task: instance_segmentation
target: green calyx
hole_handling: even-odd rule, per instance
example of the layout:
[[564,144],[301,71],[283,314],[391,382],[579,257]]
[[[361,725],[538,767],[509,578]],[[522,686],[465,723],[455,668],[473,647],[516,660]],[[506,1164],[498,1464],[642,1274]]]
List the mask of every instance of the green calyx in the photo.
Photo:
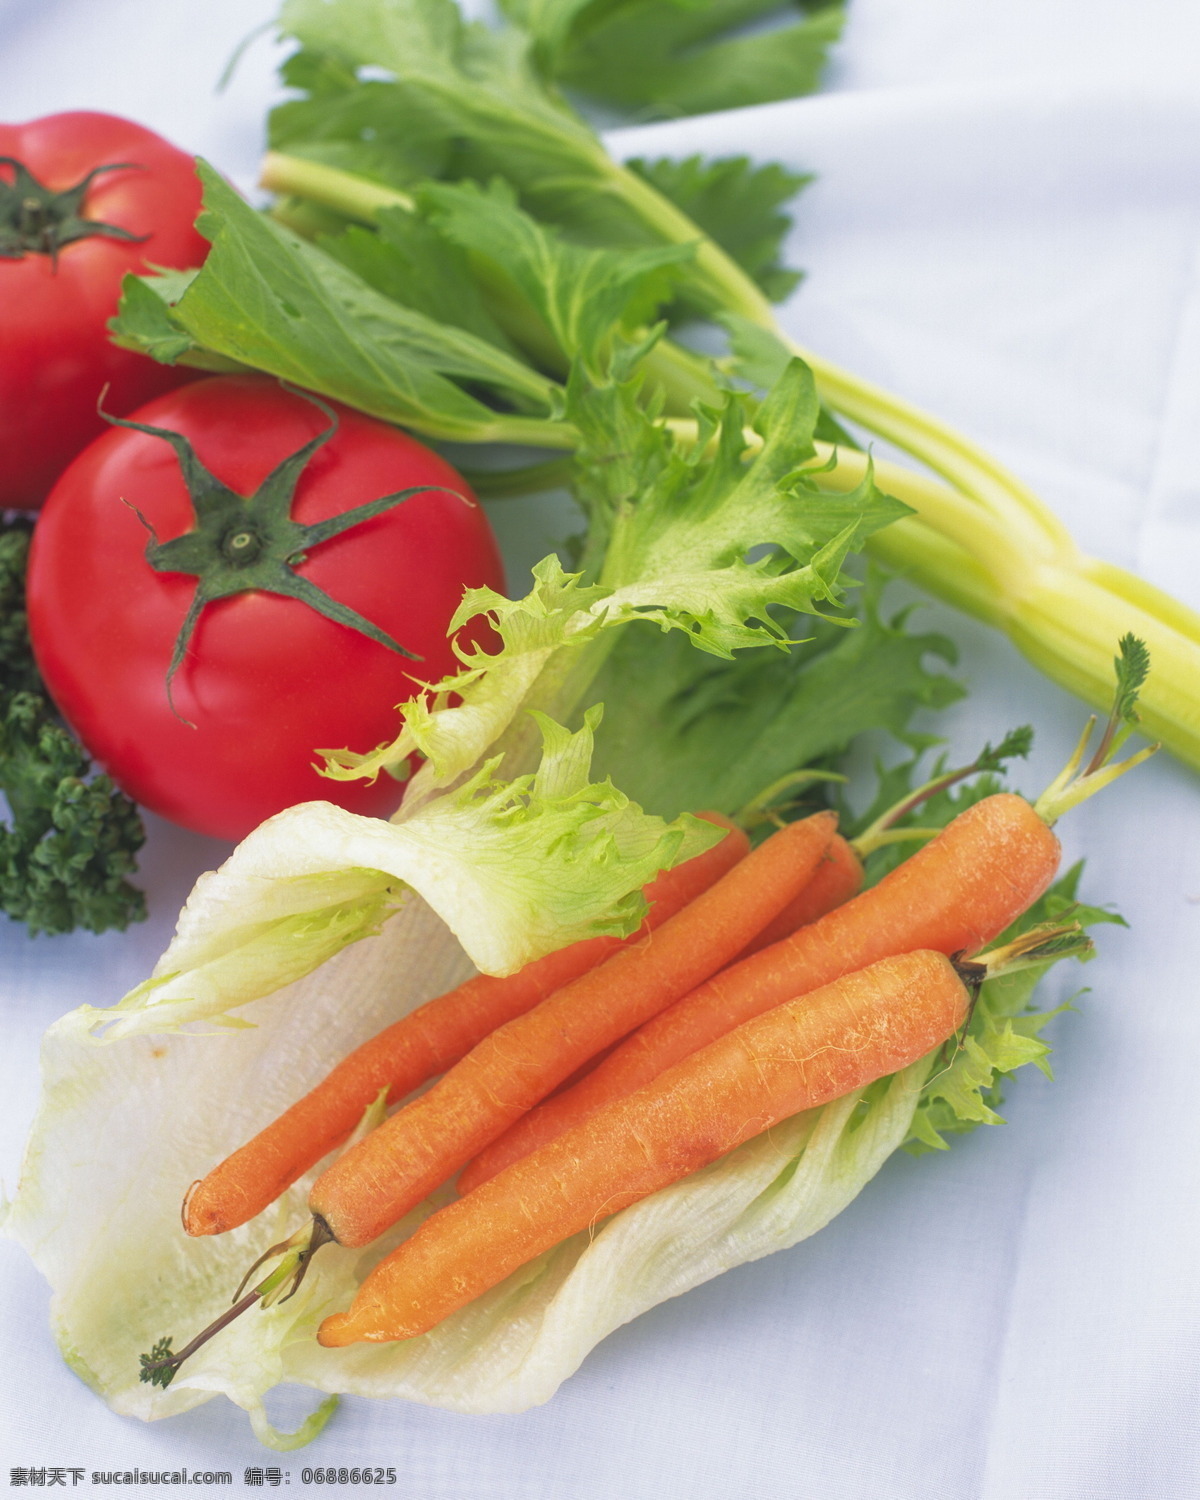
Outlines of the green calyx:
[[12,157],[0,156],[0,164],[12,167],[12,181],[0,180],[0,258],[20,259],[31,253],[47,255],[55,264],[59,252],[65,245],[84,238],[101,237],[136,243],[148,239],[149,235],[137,235],[120,226],[83,217],[83,201],[94,179],[102,172],[137,169],[135,163],[111,163],[94,168],[72,187],[57,192],[43,185],[22,162]]
[[422,659],[365,617],[294,571],[315,547],[379,515],[415,495],[441,487],[427,485],[415,486],[363,503],[327,520],[305,526],[291,519],[291,507],[297,482],[311,458],[336,432],[339,420],[333,409],[309,393],[293,391],[321,409],[331,425],[278,464],[250,497],[239,495],[206,469],[187,438],[178,432],[100,413],[110,423],[158,437],[171,444],[177,455],[196,518],[194,529],[163,543],[141,511],[136,513],[151,536],[144,553],[150,566],[158,572],[191,574],[199,581],[176,640],[166,675],[166,692],[173,711],[172,683],[204,608],[211,602],[254,590],[291,598],[411,660]]

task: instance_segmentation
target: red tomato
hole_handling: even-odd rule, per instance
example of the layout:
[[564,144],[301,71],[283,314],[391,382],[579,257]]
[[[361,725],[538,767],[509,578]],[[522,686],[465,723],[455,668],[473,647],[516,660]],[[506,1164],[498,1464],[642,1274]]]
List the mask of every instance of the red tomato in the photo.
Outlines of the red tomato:
[[[148,809],[198,832],[236,840],[281,808],[311,799],[327,799],[361,814],[388,815],[398,803],[403,789],[386,774],[375,783],[330,781],[312,769],[315,749],[371,749],[398,733],[395,706],[457,666],[445,631],[466,586],[504,587],[501,561],[489,524],[462,478],[439,457],[396,428],[339,406],[337,430],[300,473],[290,514],[307,526],[413,485],[447,486],[421,493],[311,549],[294,570],[422,658],[414,662],[294,598],[249,591],[205,605],[172,686],[174,715],[164,685],[176,638],[197,588],[195,576],[153,571],[145,556],[148,538],[139,510],[163,543],[195,529],[196,515],[175,451],[163,438],[115,427],[78,457],[56,484],[35,527],[28,572],[29,619],[36,659],[50,693],[91,754],[127,794]],[[264,376],[218,376],[186,385],[137,411],[136,420],[185,434],[203,466],[240,496],[251,496],[273,468],[331,425],[322,409]]]
[[101,171],[86,188],[76,217],[130,232],[139,239],[120,239],[96,231],[68,241],[51,254],[54,220],[65,204],[32,213],[22,203],[16,167],[0,164],[0,304],[3,308],[0,348],[0,508],[36,508],[71,458],[105,429],[95,407],[105,383],[110,385],[106,409],[121,414],[194,376],[111,344],[105,324],[116,312],[123,275],[155,265],[184,268],[201,264],[209,247],[192,226],[202,203],[192,159],[155,134],[121,118],[93,112],[71,112],[15,126],[0,125],[0,155],[17,161],[45,188],[56,194],[76,186],[95,168],[129,163],[120,170]]

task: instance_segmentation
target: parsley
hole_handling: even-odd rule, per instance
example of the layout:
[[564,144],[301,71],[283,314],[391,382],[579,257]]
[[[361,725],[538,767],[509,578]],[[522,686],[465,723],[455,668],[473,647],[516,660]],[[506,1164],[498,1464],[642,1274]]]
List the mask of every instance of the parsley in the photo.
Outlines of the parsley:
[[27,521],[0,522],[0,787],[8,806],[8,821],[0,821],[0,910],[27,925],[31,933],[61,934],[79,927],[95,932],[124,927],[146,916],[144,896],[125,879],[135,868],[135,853],[145,839],[137,809],[103,774],[94,774],[85,751],[63,726],[39,679],[30,648],[24,605],[24,579],[31,527]]

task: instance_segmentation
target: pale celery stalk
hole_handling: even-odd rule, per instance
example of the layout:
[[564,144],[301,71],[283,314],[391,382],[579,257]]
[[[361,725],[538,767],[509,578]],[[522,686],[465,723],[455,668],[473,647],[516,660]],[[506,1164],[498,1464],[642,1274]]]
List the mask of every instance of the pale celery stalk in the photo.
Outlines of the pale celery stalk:
[[[709,297],[714,310],[737,313],[777,336],[813,369],[823,401],[845,417],[903,449],[948,483],[878,460],[874,470],[881,487],[912,506],[916,514],[877,533],[867,545],[873,554],[935,596],[1004,632],[1046,675],[1096,707],[1107,707],[1111,684],[1113,642],[1128,631],[1147,641],[1154,667],[1139,700],[1144,727],[1185,762],[1200,769],[1200,615],[1124,569],[1083,555],[1062,523],[1032,492],[998,462],[948,425],[792,342],[780,329],[772,306],[733,259],[645,180],[610,160],[603,184],[666,242],[695,244],[691,284]],[[400,192],[307,160],[270,152],[263,163],[262,184],[274,192],[300,197],[368,224],[383,206],[412,207],[412,199]],[[862,454],[839,449],[836,464],[821,482],[849,490],[862,479],[867,461]],[[682,394],[695,374],[661,345],[662,378]],[[558,446],[569,445],[570,433],[563,425]],[[671,423],[685,434],[688,422]]]

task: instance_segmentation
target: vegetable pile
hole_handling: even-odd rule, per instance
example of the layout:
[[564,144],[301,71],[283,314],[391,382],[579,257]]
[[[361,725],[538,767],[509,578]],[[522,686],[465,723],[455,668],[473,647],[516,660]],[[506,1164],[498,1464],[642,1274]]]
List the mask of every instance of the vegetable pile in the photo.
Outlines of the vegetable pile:
[[[612,19],[601,0],[505,4],[498,29],[464,22],[453,0],[286,0],[278,29],[299,44],[283,75],[300,96],[274,110],[262,183],[280,197],[273,219],[255,214],[206,168],[203,230],[213,249],[195,278],[144,278],[129,284],[115,336],[124,345],[185,366],[233,361],[268,371],[439,440],[573,449],[588,438],[562,410],[563,384],[573,360],[593,366],[616,335],[645,339],[646,392],[683,433],[697,434],[693,401],[714,405],[728,382],[770,388],[797,354],[811,368],[827,411],[816,437],[842,439],[826,483],[853,489],[864,470],[830,413],[898,445],[942,477],[944,485],[894,465],[876,466],[881,483],[916,512],[871,541],[873,551],[932,592],[1005,632],[1046,673],[1102,710],[1107,705],[1112,638],[1129,630],[1146,642],[1157,664],[1142,705],[1148,731],[1191,764],[1200,764],[1200,616],[1119,568],[1082,556],[1061,524],[1025,486],[960,434],[787,339],[769,302],[792,285],[777,263],[785,202],[802,183],[779,169],[740,162],[616,162],[553,84],[594,47],[619,34],[625,68],[656,53],[674,7],[663,0],[631,0]],[[718,324],[728,347],[719,359],[700,358],[675,334],[696,321]],[[696,65],[703,68],[708,38],[728,12],[698,7]],[[724,104],[758,102],[756,87],[731,70],[737,93]],[[591,525],[589,565],[607,540]],[[504,482],[528,489],[538,476],[527,472]],[[672,325],[665,336],[648,333],[657,317]],[[540,482],[562,479],[563,468],[548,467]]]

